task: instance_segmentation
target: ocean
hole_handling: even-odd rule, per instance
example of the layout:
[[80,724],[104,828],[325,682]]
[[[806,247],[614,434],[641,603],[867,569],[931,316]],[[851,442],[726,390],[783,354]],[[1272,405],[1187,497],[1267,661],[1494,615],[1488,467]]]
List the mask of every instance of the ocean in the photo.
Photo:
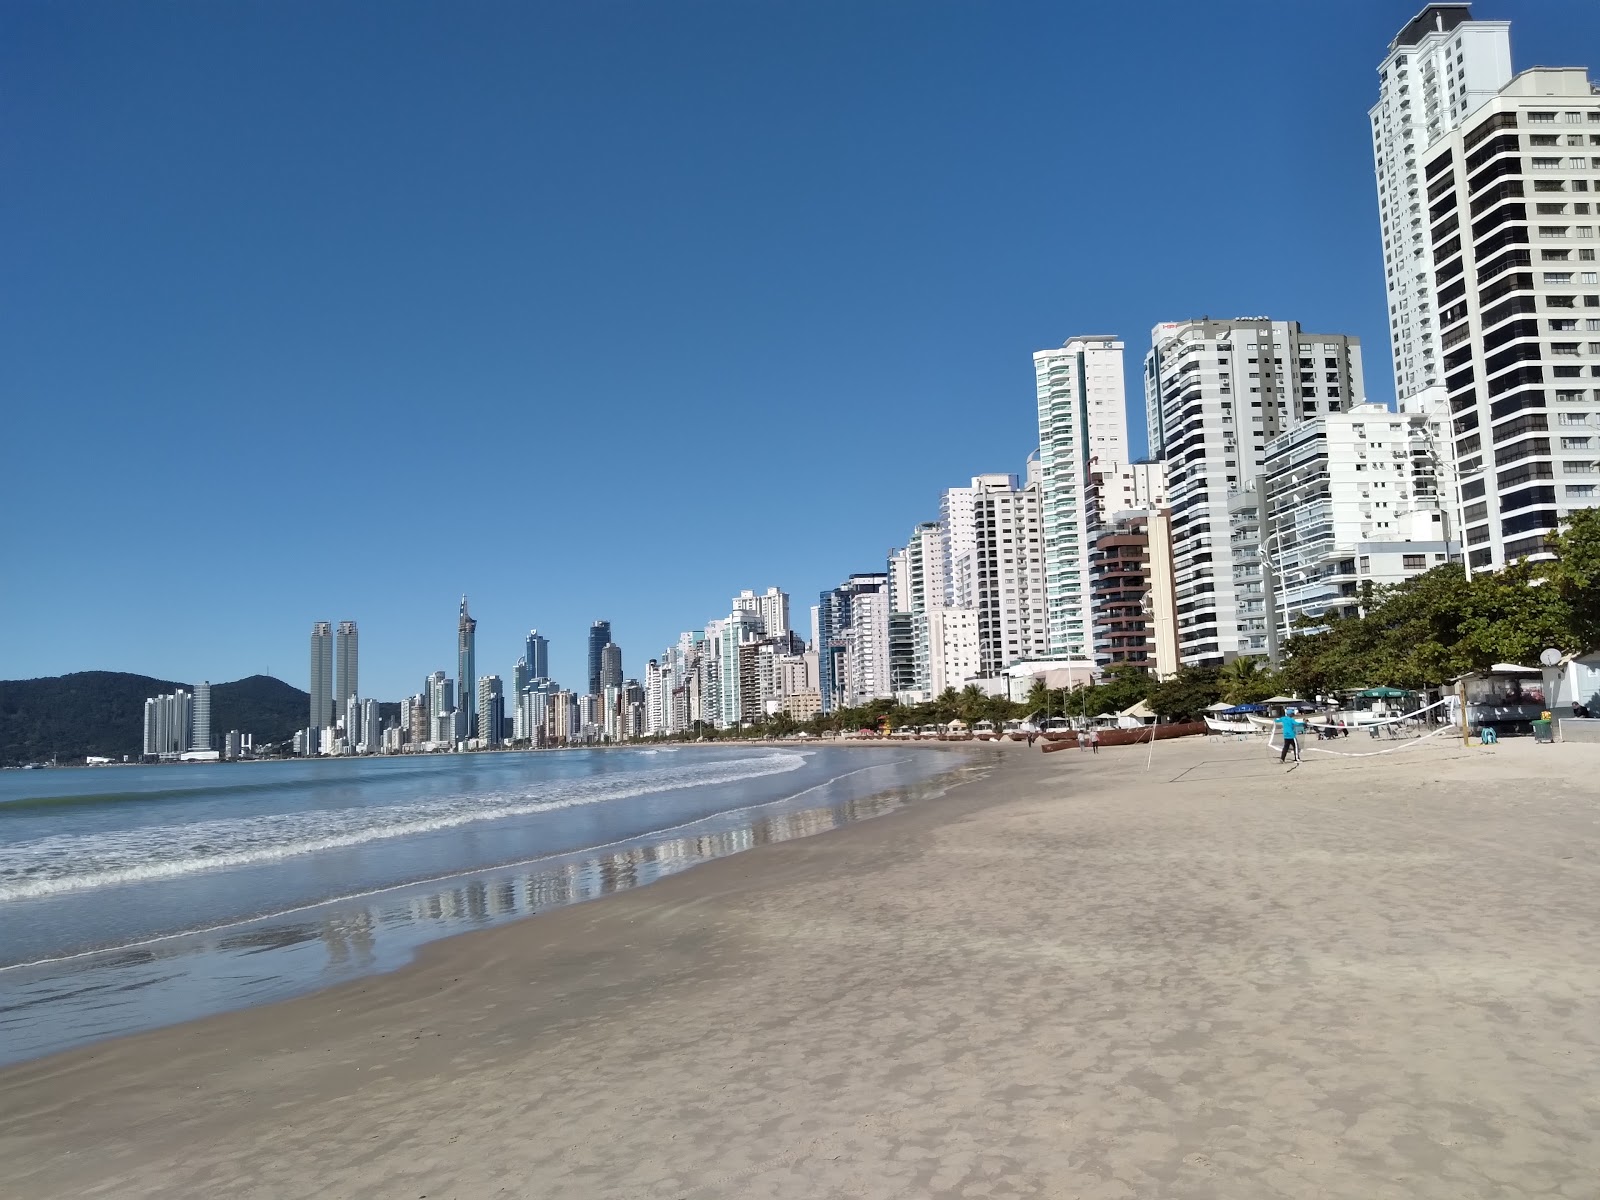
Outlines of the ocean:
[[630,888],[752,846],[815,833],[883,813],[938,789],[971,757],[922,749],[700,746],[141,767],[77,768],[0,772],[0,1063],[19,1061],[94,1041],[282,998],[404,965],[425,942]]

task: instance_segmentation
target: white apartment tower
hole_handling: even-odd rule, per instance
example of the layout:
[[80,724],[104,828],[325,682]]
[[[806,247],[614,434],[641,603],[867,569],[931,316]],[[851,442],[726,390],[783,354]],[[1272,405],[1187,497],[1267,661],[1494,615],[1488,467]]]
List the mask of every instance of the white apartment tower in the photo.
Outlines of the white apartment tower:
[[733,610],[753,613],[761,619],[764,635],[770,638],[780,638],[790,631],[789,596],[776,586],[770,586],[760,595],[750,590],[742,590],[732,603]]
[[1236,583],[1235,557],[1247,549],[1230,537],[1230,497],[1244,490],[1261,471],[1267,442],[1306,420],[1365,401],[1359,338],[1347,335],[1304,333],[1297,323],[1258,318],[1202,319],[1156,325],[1145,363],[1146,407],[1152,415],[1152,452],[1164,462],[1170,506],[1179,655],[1183,665],[1216,665],[1258,650],[1239,635],[1241,617],[1258,616],[1263,603],[1259,581]]
[[1547,540],[1570,511],[1600,504],[1600,260],[1600,97],[1583,68],[1538,68],[1520,73],[1467,120],[1429,149],[1423,170],[1438,298],[1444,386],[1452,425],[1459,482],[1461,535],[1469,572],[1547,553]]
[[1061,348],[1034,353],[1039,431],[1039,473],[1047,615],[1047,654],[1059,657],[1086,657],[1091,651],[1092,634],[1089,610],[1089,533],[1095,519],[1090,498],[1090,461],[1126,463],[1128,459],[1122,341],[1112,335],[1072,337]]
[[1439,418],[1423,414],[1394,412],[1376,403],[1308,420],[1268,444],[1257,490],[1250,497],[1261,565],[1268,568],[1268,603],[1261,630],[1274,633],[1280,647],[1301,617],[1315,621],[1358,614],[1365,585],[1393,585],[1459,558],[1459,546],[1451,539],[1454,490],[1448,442]]
[[1049,656],[1049,626],[1047,610],[1040,462],[1029,461],[1027,482],[1018,488],[1015,475],[985,475],[973,482],[980,485],[973,500],[973,606],[977,614],[977,637],[980,674],[998,678],[1008,666],[1025,659],[1039,659]]
[[1369,110],[1382,237],[1396,392],[1403,409],[1418,395],[1442,398],[1443,370],[1432,252],[1422,169],[1428,147],[1457,128],[1511,80],[1509,21],[1472,21],[1469,3],[1430,3],[1397,34],[1379,68],[1379,101]]

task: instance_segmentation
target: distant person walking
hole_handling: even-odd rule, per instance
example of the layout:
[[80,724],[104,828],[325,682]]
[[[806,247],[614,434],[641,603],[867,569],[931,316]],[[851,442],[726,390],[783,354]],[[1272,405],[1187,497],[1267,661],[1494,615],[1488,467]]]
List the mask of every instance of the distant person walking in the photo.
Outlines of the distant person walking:
[[1296,717],[1296,709],[1287,709],[1279,721],[1283,743],[1280,755],[1280,764],[1292,753],[1297,764],[1302,761],[1297,734],[1307,726]]
[[1092,753],[1098,754],[1100,743],[1100,732],[1097,727],[1089,732],[1089,740]]

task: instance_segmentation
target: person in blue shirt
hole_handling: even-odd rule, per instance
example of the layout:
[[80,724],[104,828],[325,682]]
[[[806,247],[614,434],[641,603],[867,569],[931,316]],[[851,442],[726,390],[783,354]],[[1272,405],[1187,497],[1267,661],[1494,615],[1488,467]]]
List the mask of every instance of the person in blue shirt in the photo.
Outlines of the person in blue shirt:
[[1283,743],[1280,755],[1281,764],[1292,751],[1297,763],[1301,761],[1298,743],[1297,734],[1307,726],[1297,718],[1295,709],[1289,708],[1279,720]]

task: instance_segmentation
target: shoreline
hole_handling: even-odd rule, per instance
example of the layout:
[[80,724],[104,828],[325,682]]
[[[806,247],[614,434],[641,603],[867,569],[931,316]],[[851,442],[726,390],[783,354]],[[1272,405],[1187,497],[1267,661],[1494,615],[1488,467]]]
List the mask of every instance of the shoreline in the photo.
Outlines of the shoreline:
[[1585,948],[1600,908],[1592,790],[1572,781],[1600,765],[1593,747],[1427,748],[1379,761],[1319,762],[1285,771],[1264,751],[1191,739],[1157,744],[1151,772],[1140,746],[1072,756],[996,753],[986,775],[878,820],[732,855],[636,890],[428,945],[409,966],[292,1000],[108,1042],[0,1070],[0,1138],[14,1186],[32,1197],[111,1189],[121,1196],[485,1196],[544,1192],[637,1197],[1008,1194],[1391,1197],[1498,1197],[1513,1179],[1543,1193],[1578,1196],[1600,1169],[1591,1081],[1600,1064],[1600,968]]
[[[22,1030],[0,1016],[0,1032],[31,1048],[10,1054],[0,1045],[0,1070],[198,1020],[314,995],[332,987],[408,969],[431,944],[521,922],[658,882],[748,850],[753,843],[789,841],[887,815],[947,789],[966,774],[985,769],[968,747],[944,746],[959,753],[922,776],[865,790],[850,780],[893,762],[913,761],[902,754],[884,760],[836,760],[835,774],[789,793],[626,836],[485,864],[470,865],[221,921],[0,965],[0,993],[17,1013],[37,1005],[65,1005],[62,1014]],[[336,979],[307,979],[305,966],[283,959],[276,975],[264,975],[254,994],[215,998],[208,1011],[163,1019],[150,1017],[151,1006],[125,1010],[122,1027],[83,1042],[52,1035],[52,1029],[68,1029],[79,1005],[79,986],[109,966],[114,969],[90,991],[118,993],[184,974],[203,979],[215,969],[206,960],[237,961],[227,946],[255,939],[312,941],[306,930],[344,928],[365,918],[368,950],[361,964],[343,963]],[[440,899],[486,890],[500,896],[512,880],[531,897],[524,904],[496,905],[490,915],[396,919],[397,911],[425,912]],[[181,980],[157,985],[174,1003],[182,1001]],[[278,962],[277,955],[251,963],[254,975]]]

